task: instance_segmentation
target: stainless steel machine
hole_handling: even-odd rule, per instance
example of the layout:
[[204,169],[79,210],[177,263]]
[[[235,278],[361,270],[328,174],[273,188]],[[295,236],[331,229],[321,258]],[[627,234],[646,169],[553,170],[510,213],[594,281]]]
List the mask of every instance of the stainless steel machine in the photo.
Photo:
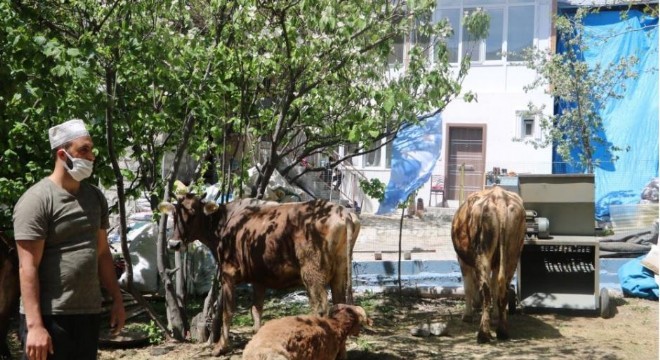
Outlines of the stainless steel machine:
[[527,210],[528,237],[524,244],[517,272],[517,299],[521,308],[587,310],[600,311],[600,315],[606,318],[613,316],[614,311],[610,302],[607,289],[600,289],[600,278],[599,243],[595,236],[594,203],[594,175],[571,174],[569,175],[519,175],[520,194]]

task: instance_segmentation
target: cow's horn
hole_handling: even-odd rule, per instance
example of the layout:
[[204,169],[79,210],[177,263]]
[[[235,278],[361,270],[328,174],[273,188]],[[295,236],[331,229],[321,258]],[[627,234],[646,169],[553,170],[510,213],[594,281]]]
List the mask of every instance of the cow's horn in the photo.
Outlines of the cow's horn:
[[174,183],[174,192],[176,196],[182,196],[188,193],[189,191],[187,186],[182,182],[178,180],[177,179]]
[[175,209],[174,205],[172,203],[163,201],[159,204],[157,208],[159,212],[163,213],[164,214],[171,215],[174,213]]
[[203,210],[206,215],[209,215],[213,213],[218,210],[219,206],[215,201],[209,201],[204,204]]

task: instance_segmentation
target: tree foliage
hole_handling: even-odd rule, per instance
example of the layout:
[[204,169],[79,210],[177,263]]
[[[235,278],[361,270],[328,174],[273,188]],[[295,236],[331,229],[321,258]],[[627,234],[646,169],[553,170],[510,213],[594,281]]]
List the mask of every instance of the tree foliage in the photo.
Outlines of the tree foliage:
[[[264,79],[241,102],[248,108],[257,110],[250,125],[255,136],[269,144],[265,160],[260,169],[262,175],[257,194],[262,194],[272,171],[277,168],[285,175],[304,158],[316,154],[329,152],[341,145],[357,144],[355,151],[344,158],[336,158],[336,164],[353,156],[377,149],[383,138],[391,139],[404,124],[416,122],[419,114],[436,114],[462,92],[461,84],[469,66],[467,58],[457,69],[449,65],[444,40],[452,31],[447,22],[434,23],[430,21],[435,2],[354,1],[337,3],[333,1],[285,1],[263,6],[248,5],[242,12],[246,28],[255,29],[240,43],[250,49],[259,49],[249,68],[257,72],[251,79]],[[387,63],[396,39],[413,38],[431,39],[427,42],[413,42],[407,62],[395,64]],[[484,37],[489,21],[484,12],[479,10],[468,17],[477,38]],[[433,54],[434,61],[429,62],[429,54]]]
[[[554,54],[551,50],[530,49],[525,53],[526,65],[537,72],[538,76],[525,90],[544,89],[546,93],[553,97],[558,105],[559,111],[551,116],[544,115],[544,109],[533,104],[529,104],[529,114],[539,118],[543,136],[539,139],[514,139],[538,147],[555,146],[558,154],[569,164],[582,168],[590,174],[600,165],[599,161],[594,155],[599,148],[604,148],[611,156],[611,161],[616,161],[618,152],[630,150],[629,144],[611,144],[603,138],[603,126],[602,111],[609,100],[622,98],[626,91],[626,80],[640,76],[634,69],[639,60],[635,54],[621,57],[616,61],[606,65],[588,65],[583,56],[589,50],[589,46],[598,47],[598,42],[592,40],[588,46],[583,20],[590,13],[600,9],[579,8],[574,15],[562,14],[556,16],[554,20],[558,38],[563,40],[565,46]],[[608,41],[607,36],[597,41]]]
[[[82,118],[89,124],[97,155],[93,180],[118,191],[120,199],[110,199],[113,212],[122,215],[121,234],[125,237],[126,199],[146,196],[154,210],[159,199],[167,198],[178,171],[178,160],[171,166],[163,161],[166,154],[187,155],[201,164],[190,178],[197,181],[207,169],[218,171],[226,192],[232,186],[241,187],[246,168],[254,165],[257,149],[247,143],[261,141],[268,144],[264,163],[259,164],[260,178],[257,194],[262,194],[274,169],[281,169],[285,175],[302,159],[311,155],[330,152],[342,144],[359,144],[352,157],[377,148],[371,145],[393,137],[403,125],[418,121],[419,114],[435,114],[462,93],[468,101],[475,97],[460,86],[469,69],[469,58],[457,66],[450,66],[444,41],[453,31],[447,22],[431,23],[434,0],[408,2],[384,0],[368,1],[293,0],[270,2],[247,0],[88,1],[45,2],[34,0],[9,0],[0,2],[0,131],[6,136],[0,136],[0,229],[10,229],[12,206],[26,189],[50,173],[53,163],[48,141],[48,128],[71,118]],[[468,23],[476,38],[485,37],[489,20],[482,10],[469,14]],[[397,39],[415,39],[405,62],[387,62]],[[184,329],[170,329],[183,335]]]

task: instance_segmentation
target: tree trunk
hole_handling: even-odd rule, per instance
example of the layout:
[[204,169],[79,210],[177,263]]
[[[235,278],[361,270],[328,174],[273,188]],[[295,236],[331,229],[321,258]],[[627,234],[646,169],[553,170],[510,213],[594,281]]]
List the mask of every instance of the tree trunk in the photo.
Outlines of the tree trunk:
[[402,301],[402,294],[401,271],[401,264],[402,242],[402,230],[405,213],[405,207],[402,207],[401,210],[402,211],[400,221],[399,231],[398,252],[398,265],[397,269],[398,277],[398,285],[399,301]]
[[257,186],[258,191],[256,197],[262,200],[266,193],[266,190],[268,186],[270,178],[275,170],[276,159],[271,156],[271,158],[267,160],[262,169],[262,172],[258,178],[259,180]]
[[[184,309],[179,302],[171,276],[174,271],[182,271],[181,267],[170,272],[169,267],[169,260],[167,252],[166,240],[167,220],[168,216],[164,214],[160,218],[157,246],[157,267],[164,286],[168,324],[172,330],[174,338],[181,341],[185,340],[185,335],[189,329],[189,325],[185,315]],[[168,201],[176,179],[183,154],[187,146],[196,120],[192,114],[187,114],[181,141],[178,146],[171,166],[164,190],[163,200]]]
[[124,183],[114,146],[114,133],[113,129],[114,117],[113,117],[115,93],[115,71],[111,68],[106,68],[106,101],[105,124],[106,138],[109,158],[111,162],[116,181],[118,207],[119,211],[120,231],[120,238],[122,253],[125,262],[126,270],[126,289],[133,297],[147,312],[151,318],[164,333],[167,340],[171,338],[166,326],[162,323],[147,301],[142,296],[142,294],[133,287],[133,269],[127,242],[127,218],[125,200]]

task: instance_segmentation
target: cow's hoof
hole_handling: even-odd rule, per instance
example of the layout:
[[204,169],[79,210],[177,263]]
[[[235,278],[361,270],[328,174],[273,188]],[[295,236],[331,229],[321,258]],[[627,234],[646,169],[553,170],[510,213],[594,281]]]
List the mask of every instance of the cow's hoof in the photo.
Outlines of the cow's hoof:
[[477,337],[477,343],[479,344],[488,343],[492,340],[492,336],[488,333],[480,331],[479,330]]
[[499,330],[496,330],[496,335],[498,340],[503,340],[501,341],[509,340],[509,336],[508,332],[509,331],[497,329]]

